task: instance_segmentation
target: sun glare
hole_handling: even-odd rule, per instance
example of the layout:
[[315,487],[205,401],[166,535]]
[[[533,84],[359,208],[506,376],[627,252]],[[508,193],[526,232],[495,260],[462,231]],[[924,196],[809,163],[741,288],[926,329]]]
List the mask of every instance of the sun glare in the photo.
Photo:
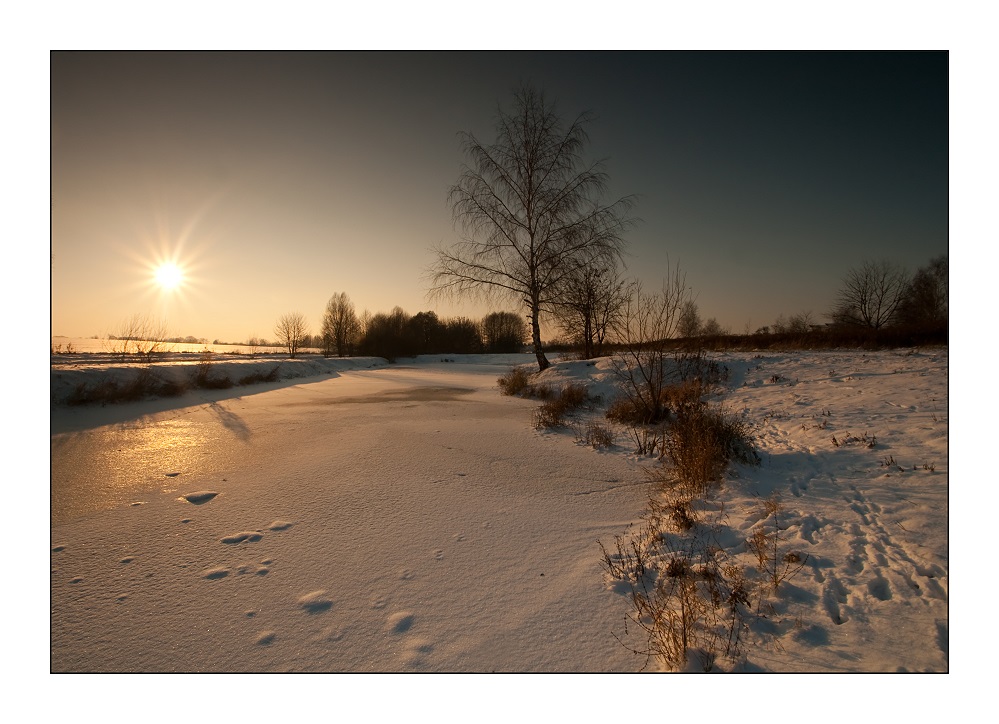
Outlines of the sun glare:
[[157,268],[155,272],[155,280],[161,287],[167,290],[174,289],[180,285],[183,280],[183,274],[180,268],[176,265],[172,263],[164,263]]

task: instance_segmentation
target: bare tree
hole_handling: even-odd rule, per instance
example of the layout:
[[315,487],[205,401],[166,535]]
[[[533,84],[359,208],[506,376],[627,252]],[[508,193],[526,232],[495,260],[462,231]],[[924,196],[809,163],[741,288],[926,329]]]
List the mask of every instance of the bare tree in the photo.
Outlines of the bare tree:
[[553,310],[554,317],[562,332],[574,341],[582,344],[584,360],[599,356],[609,329],[616,323],[625,302],[625,283],[620,277],[616,267],[582,264],[567,274]]
[[700,335],[706,337],[715,337],[724,335],[728,333],[726,329],[722,327],[716,318],[712,317],[705,321],[701,326]]
[[696,337],[701,333],[701,321],[698,306],[692,299],[684,303],[680,316],[677,333],[679,337],[688,339]]
[[527,86],[516,93],[512,112],[497,111],[497,140],[488,146],[470,134],[463,134],[465,154],[469,160],[448,195],[456,227],[461,229],[462,239],[448,247],[435,248],[436,259],[430,270],[431,296],[502,296],[523,304],[530,317],[533,349],[541,371],[550,366],[541,345],[540,318],[554,307],[565,276],[582,264],[607,264],[618,259],[624,244],[622,233],[629,223],[625,215],[634,203],[630,196],[607,205],[601,202],[608,178],[600,163],[585,164],[581,154],[588,140],[585,128],[592,116],[585,112],[567,125],[539,91]]
[[169,346],[166,340],[166,323],[162,320],[156,321],[145,315],[135,314],[121,322],[103,341],[103,345],[108,352],[124,359],[130,355],[142,356],[148,361],[152,360],[154,356],[169,351]]
[[843,280],[843,286],[839,293],[836,306],[830,315],[834,322],[861,326],[879,329],[892,323],[909,285],[909,278],[904,269],[890,262],[883,261],[866,261],[860,267],[851,269]]
[[322,320],[321,337],[321,346],[324,356],[328,357],[334,354],[340,357],[344,357],[351,353],[359,335],[360,326],[353,303],[345,292],[341,292],[332,296],[326,306]]
[[294,358],[302,348],[305,340],[309,333],[305,317],[300,313],[296,312],[283,315],[279,319],[274,331],[279,345],[283,346],[287,351],[290,357]]
[[639,417],[639,422],[647,424],[660,422],[668,412],[665,391],[667,385],[686,374],[684,352],[670,342],[678,333],[682,311],[692,297],[684,275],[678,266],[668,270],[659,293],[646,294],[637,280],[632,284],[618,325],[615,331],[620,350],[614,357],[614,369],[622,383],[624,394]]
[[899,321],[904,324],[925,329],[946,328],[948,320],[949,275],[948,256],[942,255],[931,260],[928,265],[917,270],[906,291],[905,297],[898,310]]
[[811,311],[805,311],[786,317],[781,313],[769,329],[775,334],[802,334],[807,333],[811,330],[814,323],[813,315]]

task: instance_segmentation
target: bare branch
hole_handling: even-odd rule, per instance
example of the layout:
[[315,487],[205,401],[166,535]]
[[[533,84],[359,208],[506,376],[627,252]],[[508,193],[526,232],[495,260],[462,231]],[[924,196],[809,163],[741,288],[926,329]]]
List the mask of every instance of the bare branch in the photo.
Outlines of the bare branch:
[[434,249],[435,261],[428,273],[431,296],[501,296],[523,302],[531,315],[533,347],[541,370],[549,365],[541,346],[539,316],[555,308],[566,279],[577,269],[590,264],[608,266],[618,263],[624,246],[623,233],[631,222],[626,216],[635,202],[632,196],[607,204],[600,201],[608,180],[601,163],[583,164],[582,152],[588,140],[585,127],[592,117],[584,112],[567,126],[539,92],[527,86],[515,94],[513,112],[498,111],[496,143],[486,146],[469,133],[461,136],[468,165],[463,167],[457,183],[449,189],[448,198],[455,225],[467,235],[460,242]]

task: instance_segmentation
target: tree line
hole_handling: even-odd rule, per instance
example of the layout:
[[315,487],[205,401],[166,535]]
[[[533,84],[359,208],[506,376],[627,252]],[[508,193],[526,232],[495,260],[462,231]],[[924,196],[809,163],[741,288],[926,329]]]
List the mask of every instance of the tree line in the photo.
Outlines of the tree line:
[[[427,273],[430,297],[496,299],[515,304],[522,314],[497,313],[518,331],[510,339],[528,336],[540,371],[550,366],[541,341],[541,320],[552,322],[585,359],[602,355],[609,344],[642,344],[663,339],[704,339],[728,334],[715,319],[701,320],[693,295],[679,269],[668,269],[661,291],[646,294],[640,282],[622,278],[625,231],[637,222],[630,214],[636,200],[633,195],[605,201],[609,178],[602,163],[584,159],[592,113],[585,112],[566,121],[542,93],[529,85],[515,91],[512,106],[496,110],[494,142],[486,142],[469,133],[461,134],[466,162],[447,196],[459,241],[434,248],[434,259]],[[432,311],[410,316],[398,307],[391,312],[358,320],[345,293],[332,297],[324,314],[319,343],[324,354],[370,354],[389,358],[423,353],[516,350],[522,343],[500,346],[486,319],[479,324],[463,318],[440,320]],[[873,330],[903,326],[947,334],[947,258],[943,255],[911,276],[890,262],[866,262],[847,273],[834,308],[827,313],[833,326]],[[777,320],[771,329],[778,334],[807,332],[817,327],[810,311]],[[293,354],[296,325],[283,317],[277,332]],[[525,319],[530,327],[522,334]]]
[[[517,311],[492,313],[479,322],[462,317],[441,319],[432,311],[410,315],[398,307],[387,313],[358,315],[346,292],[334,293],[324,310],[319,332],[313,336],[302,313],[282,315],[275,329],[277,341],[292,357],[305,349],[319,349],[325,356],[372,355],[392,359],[409,355],[520,351],[528,339],[540,371],[550,366],[541,339],[542,320],[549,323],[585,358],[598,357],[615,347],[672,339],[705,341],[730,336],[714,318],[702,321],[694,297],[680,270],[667,268],[662,290],[647,294],[639,281],[622,278],[625,231],[638,221],[631,216],[635,196],[605,200],[609,179],[602,163],[584,159],[592,113],[584,112],[568,120],[559,115],[543,93],[527,85],[515,92],[511,107],[497,109],[494,141],[486,142],[469,133],[461,135],[466,162],[447,196],[459,240],[433,249],[433,261],[426,271],[430,298],[472,298],[501,301]],[[890,262],[866,262],[847,273],[834,308],[826,313],[832,325],[817,325],[810,311],[784,317],[750,335],[748,324],[744,338],[805,333],[830,326],[851,330],[918,329],[947,333],[947,258],[943,255],[911,276]]]
[[434,311],[422,311],[412,316],[397,305],[391,312],[372,314],[366,310],[358,315],[348,295],[341,291],[331,297],[324,310],[319,333],[311,335],[305,316],[298,312],[281,315],[275,328],[275,334],[280,344],[292,358],[306,349],[318,349],[325,357],[376,356],[391,360],[425,354],[517,353],[523,351],[527,338],[527,325],[523,318],[514,313],[505,311],[494,312],[477,321],[466,317],[440,318]]

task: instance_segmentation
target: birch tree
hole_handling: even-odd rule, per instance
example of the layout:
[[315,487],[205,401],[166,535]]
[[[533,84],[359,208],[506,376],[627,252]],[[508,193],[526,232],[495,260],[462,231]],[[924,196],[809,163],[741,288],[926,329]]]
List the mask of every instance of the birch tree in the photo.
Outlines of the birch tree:
[[607,204],[602,199],[609,179],[600,162],[584,162],[583,151],[588,142],[586,128],[593,117],[585,112],[567,124],[539,91],[526,86],[516,93],[511,111],[497,111],[495,143],[486,144],[469,133],[462,134],[466,162],[455,185],[449,189],[448,200],[460,240],[448,246],[438,246],[430,272],[431,296],[503,297],[521,304],[530,320],[532,345],[540,371],[550,366],[541,343],[541,317],[554,309],[565,276],[583,264],[610,265],[618,261],[624,245],[622,234],[631,221],[626,217],[634,199],[628,196]]

